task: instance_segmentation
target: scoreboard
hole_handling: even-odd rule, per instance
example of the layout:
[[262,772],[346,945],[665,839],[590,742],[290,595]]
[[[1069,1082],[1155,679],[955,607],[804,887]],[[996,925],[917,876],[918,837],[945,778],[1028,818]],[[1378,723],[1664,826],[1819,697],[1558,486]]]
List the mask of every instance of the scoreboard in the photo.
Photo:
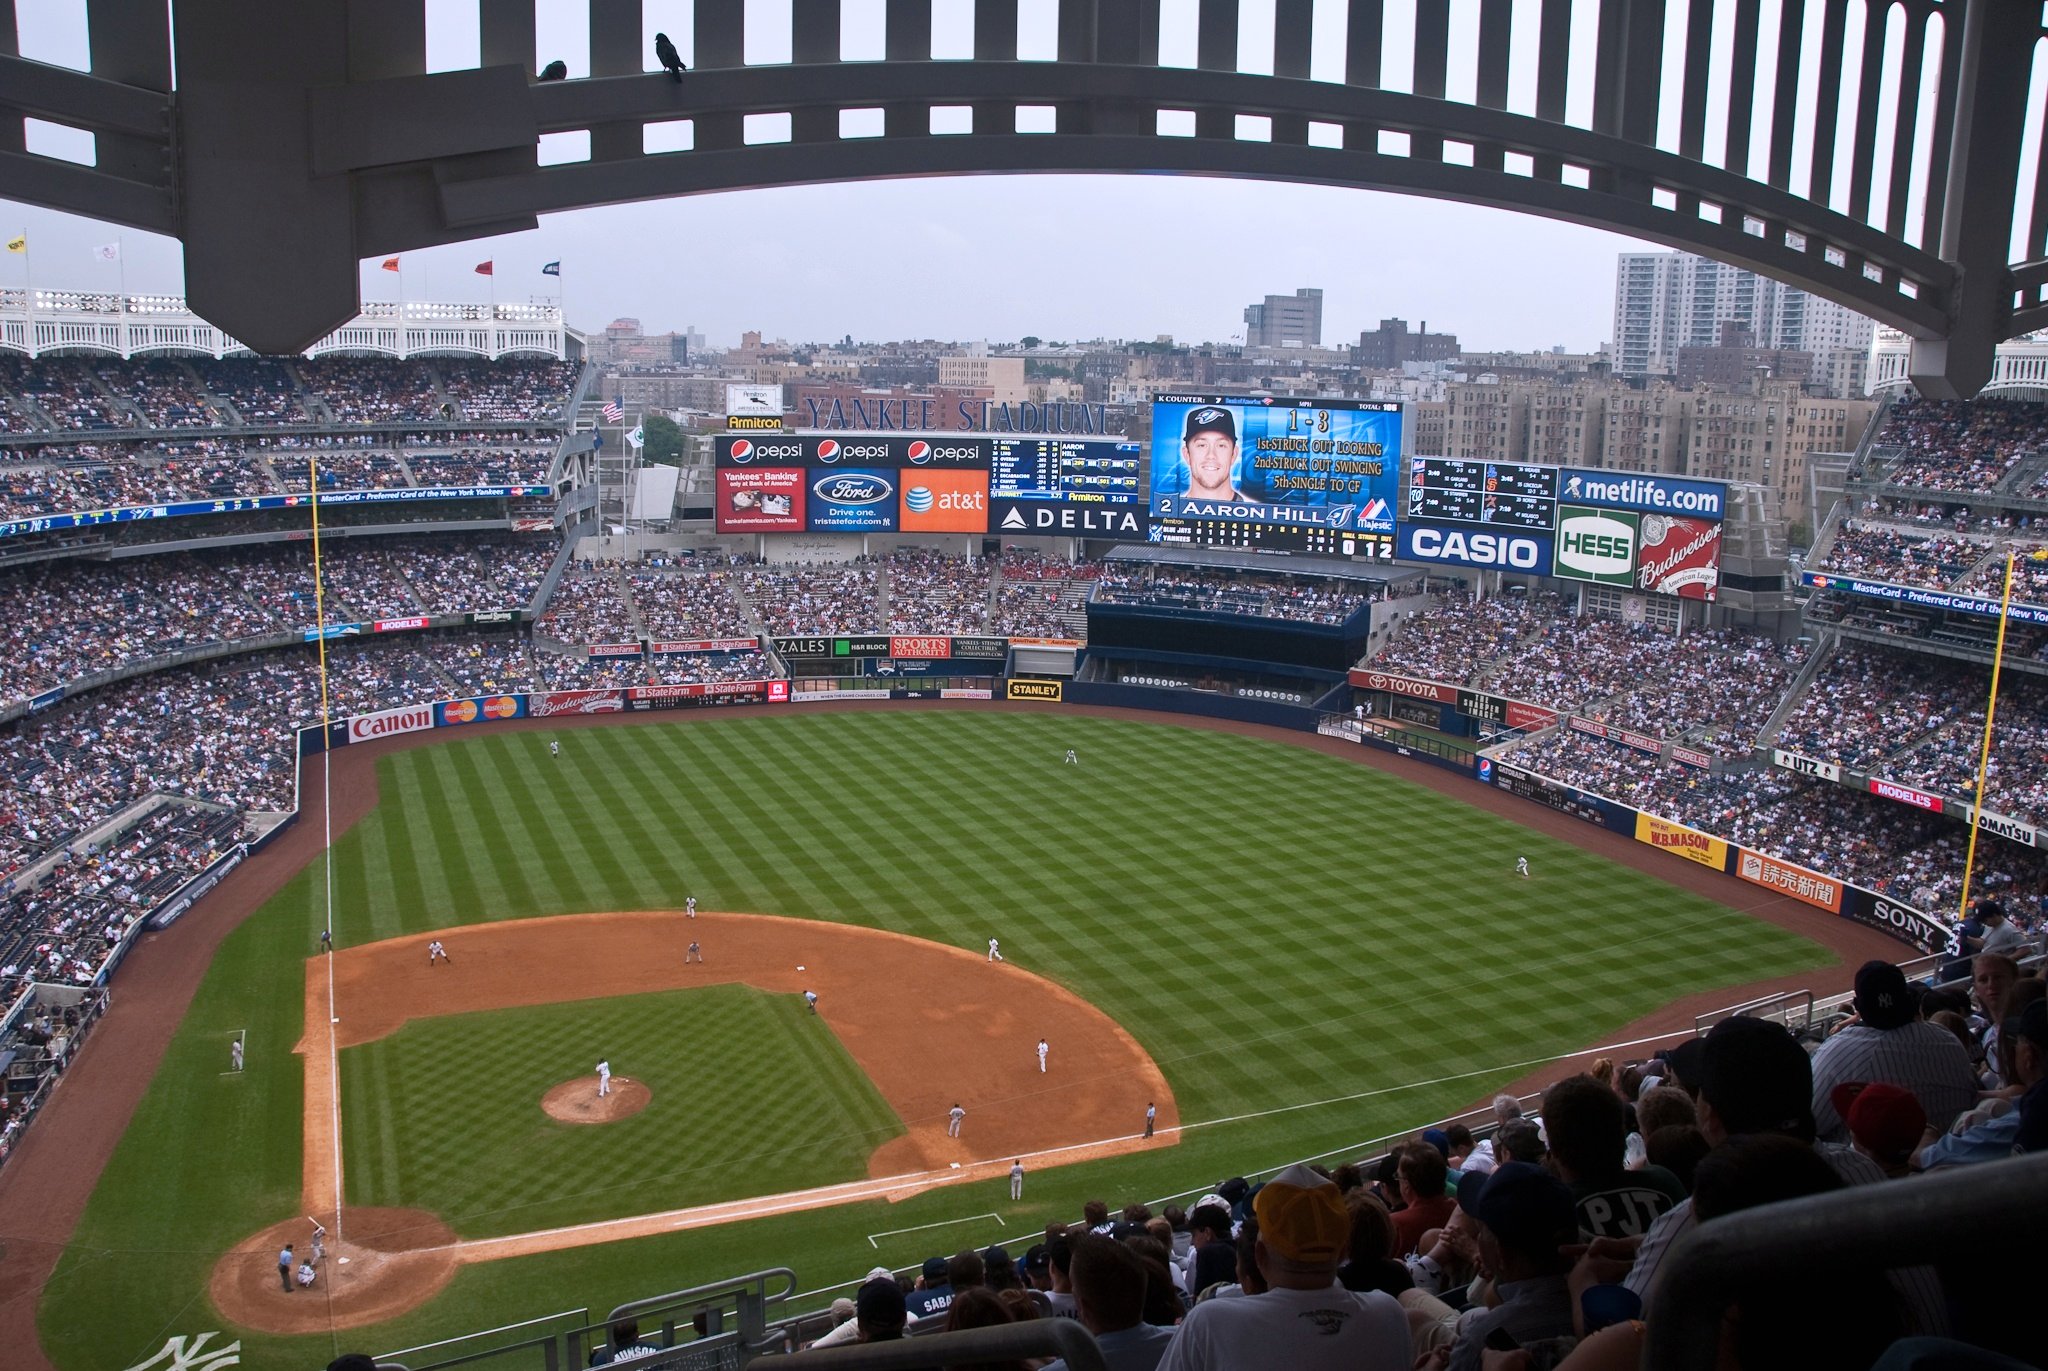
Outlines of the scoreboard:
[[1234,548],[1259,552],[1305,553],[1391,561],[1396,554],[1393,535],[1306,523],[1274,523],[1231,519],[1155,518],[1150,529],[1151,540],[1162,544]]
[[1558,474],[1556,467],[1417,456],[1411,463],[1405,515],[1408,519],[1514,529],[1548,533],[1555,527]]
[[1137,444],[1108,439],[1016,438],[991,438],[991,497],[1023,500],[1075,500],[1091,503],[1137,503],[1145,498],[1140,476],[1142,452]]

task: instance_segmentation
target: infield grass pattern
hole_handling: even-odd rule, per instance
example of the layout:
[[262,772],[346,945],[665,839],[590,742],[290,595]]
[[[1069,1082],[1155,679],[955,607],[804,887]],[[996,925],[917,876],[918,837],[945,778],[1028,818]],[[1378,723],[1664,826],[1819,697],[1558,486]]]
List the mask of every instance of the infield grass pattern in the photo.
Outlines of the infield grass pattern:
[[[1149,1199],[1419,1126],[1522,1074],[1516,1063],[1581,1047],[1680,994],[1826,965],[1820,946],[1367,766],[1242,735],[1058,714],[891,711],[810,715],[791,709],[654,719],[636,726],[456,735],[380,761],[381,805],[335,849],[336,937],[350,945],[467,922],[597,910],[702,906],[861,923],[981,951],[996,936],[1012,963],[1066,985],[1120,1021],[1160,1063],[1188,1122],[1290,1110],[1188,1132],[1179,1148],[1031,1175],[1023,1204],[1010,1205],[1005,1182],[465,1269],[435,1304],[341,1344],[379,1352],[578,1304],[594,1308],[767,1266],[794,1265],[806,1286],[854,1279],[877,1259],[903,1265],[939,1249],[928,1234],[867,1242],[864,1235],[998,1210],[1015,1238],[1094,1199]],[[318,864],[225,942],[42,1304],[46,1343],[70,1371],[116,1371],[156,1353],[166,1335],[220,1326],[202,1291],[213,1256],[296,1203],[301,1098],[296,1040],[307,957],[323,918]],[[488,1188],[436,1196],[406,1183],[403,1200],[436,1209],[461,1232],[496,1224],[507,1194],[554,1203],[551,1221],[639,1212],[670,1203],[656,1184],[613,1186],[575,1213],[595,1163],[518,1148],[493,1159]],[[820,1122],[817,1156],[760,1162],[756,1191],[787,1191],[835,1179],[832,1147],[857,1145],[873,1122],[852,1111]],[[388,1145],[404,1176],[482,1145],[452,1099]],[[740,1167],[753,1144],[716,1112],[688,1110],[667,1145],[698,1167]],[[333,1343],[243,1336],[249,1365],[314,1364]],[[389,1199],[380,1148],[351,1136],[345,1164],[367,1198]],[[249,1071],[224,1082],[225,1032],[252,1023]],[[754,1044],[778,1086],[800,1078],[767,1034]],[[477,1072],[513,1069],[522,1052],[512,1031]],[[906,1030],[906,1046],[944,1073],[947,1047]],[[123,975],[147,975],[146,949]]]

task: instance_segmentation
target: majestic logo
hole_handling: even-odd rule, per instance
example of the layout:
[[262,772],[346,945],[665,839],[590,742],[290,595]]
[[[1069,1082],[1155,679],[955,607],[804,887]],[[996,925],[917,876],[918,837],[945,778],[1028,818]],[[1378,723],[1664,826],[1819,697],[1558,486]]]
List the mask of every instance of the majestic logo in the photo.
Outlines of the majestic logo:
[[826,475],[813,482],[812,489],[814,495],[821,500],[850,505],[868,505],[891,500],[895,494],[894,486],[882,477],[839,473]]
[[927,513],[933,508],[935,501],[934,493],[927,487],[921,485],[908,488],[904,495],[906,506],[911,512],[919,514]]

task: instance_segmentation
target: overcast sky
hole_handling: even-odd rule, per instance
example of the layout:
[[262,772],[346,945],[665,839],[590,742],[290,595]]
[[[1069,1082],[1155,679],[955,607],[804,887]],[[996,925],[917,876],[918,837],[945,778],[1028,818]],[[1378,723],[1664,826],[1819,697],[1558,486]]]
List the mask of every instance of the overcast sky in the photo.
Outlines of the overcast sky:
[[[1468,347],[1593,349],[1610,337],[1615,256],[1645,244],[1548,220],[1410,197],[1292,185],[1177,177],[1029,177],[959,178],[737,192],[544,217],[534,232],[403,254],[401,275],[363,264],[363,297],[473,301],[551,296],[556,285],[539,267],[560,259],[568,318],[579,329],[634,315],[650,333],[691,326],[724,345],[749,328],[792,341],[917,338],[997,341],[1110,337],[1224,341],[1241,332],[1245,304],[1310,285],[1325,290],[1324,342],[1345,342],[1389,315],[1457,334]],[[73,288],[181,292],[177,242],[0,200],[0,229],[29,231],[29,257],[0,255],[0,283]],[[87,65],[82,0],[16,0],[22,55],[81,68]],[[476,0],[427,0],[429,68],[446,69],[476,64]],[[587,72],[586,2],[539,0],[539,54],[567,61],[572,77]],[[748,0],[748,61],[788,61],[788,0]],[[844,0],[843,56],[879,56],[881,0]],[[1317,0],[1313,74],[1326,78],[1341,72],[1343,0]],[[1161,61],[1192,66],[1194,0],[1165,0]],[[1244,0],[1242,67],[1270,72],[1270,0]],[[970,5],[959,0],[935,6],[934,55],[971,53]],[[688,0],[644,0],[647,31],[664,26],[688,52]],[[1049,40],[1053,0],[1021,0],[1021,50]],[[32,149],[78,155],[77,135],[31,128]],[[1401,51],[1396,32],[1413,0],[1390,0],[1389,52]],[[119,239],[121,263],[96,261],[93,248]],[[1383,83],[1403,89],[1407,74],[1388,67]],[[486,258],[497,265],[489,280],[473,271]],[[1575,66],[1591,46],[1575,43]]]

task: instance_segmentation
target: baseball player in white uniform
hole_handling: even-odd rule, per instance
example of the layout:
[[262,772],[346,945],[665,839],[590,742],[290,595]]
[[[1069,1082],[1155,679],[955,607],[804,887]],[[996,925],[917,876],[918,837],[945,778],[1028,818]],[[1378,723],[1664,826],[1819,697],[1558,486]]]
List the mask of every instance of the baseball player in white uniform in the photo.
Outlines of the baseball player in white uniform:
[[988,961],[992,963],[1006,960],[999,951],[999,939],[991,938],[988,942]]
[[1069,764],[1078,765],[1078,759],[1077,752],[1073,749],[1069,749],[1065,752],[1063,764]]
[[1516,867],[1518,874],[1523,878],[1529,878],[1530,874],[1528,860],[1525,856],[1517,858]]
[[313,1220],[313,1229],[311,1237],[311,1245],[312,1261],[317,1263],[323,1260],[326,1254],[324,1243],[327,1230],[317,1220]]
[[559,741],[550,741],[550,753],[552,757],[559,757]]
[[809,990],[804,990],[803,995],[810,1012],[815,1015],[817,1012],[816,1007],[818,1000],[816,992]]
[[955,1103],[949,1111],[947,1135],[951,1137],[959,1137],[966,1112],[961,1105]]
[[1047,1040],[1041,1039],[1037,1045],[1036,1051],[1040,1070],[1043,1075],[1047,1070],[1047,1059],[1049,1051]]
[[599,1062],[596,1068],[599,1080],[598,1096],[602,1098],[608,1096],[611,1092],[610,1082],[612,1073],[607,1059]]
[[438,963],[453,964],[441,940],[434,940],[429,943],[428,949],[430,966]]
[[240,1072],[244,1069],[244,1043],[242,1039],[238,1038],[231,1043],[231,1071]]
[[695,918],[697,911],[697,900],[695,896],[690,896],[686,898],[685,907],[686,916],[690,918]]
[[1021,1200],[1024,1176],[1024,1169],[1019,1158],[1013,1162],[1010,1172],[1010,1190],[1012,1200]]

